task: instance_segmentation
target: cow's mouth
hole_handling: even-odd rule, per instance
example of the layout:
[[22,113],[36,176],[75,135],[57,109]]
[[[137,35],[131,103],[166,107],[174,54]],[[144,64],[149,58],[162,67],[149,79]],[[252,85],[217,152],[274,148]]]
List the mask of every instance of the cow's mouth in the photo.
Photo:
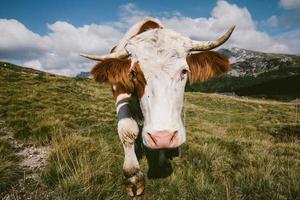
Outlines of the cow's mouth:
[[179,157],[180,155],[180,149],[179,147],[170,149],[150,149],[142,143],[142,136],[141,131],[135,143],[135,151],[138,158],[138,159],[142,159],[144,153],[145,157],[146,156],[148,164],[148,172],[147,174],[149,179],[165,178],[171,175],[173,171],[172,166],[170,160],[171,160],[175,157]]
[[154,150],[147,148],[145,148],[145,152],[148,163],[148,168],[149,166],[148,173],[148,178],[151,179],[164,178],[169,176],[172,174],[173,170],[172,166],[170,162],[171,158],[179,156],[179,148],[169,149],[164,149]]

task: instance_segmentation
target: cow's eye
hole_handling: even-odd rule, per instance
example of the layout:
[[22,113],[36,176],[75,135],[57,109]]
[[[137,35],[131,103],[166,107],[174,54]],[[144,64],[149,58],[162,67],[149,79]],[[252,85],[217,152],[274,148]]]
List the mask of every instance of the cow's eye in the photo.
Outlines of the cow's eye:
[[181,73],[183,74],[187,74],[188,72],[188,70],[187,69],[183,69]]
[[189,72],[187,69],[184,69],[182,70],[180,75],[181,79],[184,79],[186,74]]
[[137,77],[137,72],[133,70],[131,70],[129,74],[133,80],[134,79]]

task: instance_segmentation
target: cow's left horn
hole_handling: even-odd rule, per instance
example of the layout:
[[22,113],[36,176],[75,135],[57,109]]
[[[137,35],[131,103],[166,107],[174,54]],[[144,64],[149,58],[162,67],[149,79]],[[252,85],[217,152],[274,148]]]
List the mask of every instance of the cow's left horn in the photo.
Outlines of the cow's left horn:
[[223,36],[218,39],[214,41],[192,41],[192,49],[191,47],[190,51],[201,51],[210,50],[215,48],[221,45],[227,41],[231,35],[233,31],[235,28],[235,26],[232,26]]
[[105,55],[101,56],[97,55],[92,55],[80,53],[80,56],[93,60],[98,61],[103,61],[107,59],[114,58],[122,58],[128,56],[128,52],[124,49],[122,49],[122,50]]

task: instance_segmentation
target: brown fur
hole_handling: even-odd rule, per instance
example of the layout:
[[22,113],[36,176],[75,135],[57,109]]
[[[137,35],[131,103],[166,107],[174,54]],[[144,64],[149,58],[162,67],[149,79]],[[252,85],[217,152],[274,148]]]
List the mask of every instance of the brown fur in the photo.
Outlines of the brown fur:
[[[122,59],[108,59],[101,62],[95,65],[93,69],[91,70],[91,74],[96,82],[102,82],[109,83],[115,85],[116,89],[113,91],[115,99],[119,94],[124,93],[137,93],[138,97],[142,97],[144,93],[146,82],[144,75],[140,67],[137,63],[130,69],[131,64],[131,60],[126,58]],[[159,24],[153,21],[146,21],[141,27],[137,34],[137,35],[142,33],[150,29],[160,28]],[[130,70],[132,70],[136,71],[136,78],[132,78],[130,75]],[[114,52],[115,48],[114,46],[110,52]]]
[[140,34],[148,30],[157,28],[161,28],[159,24],[153,21],[148,21],[146,22],[142,25],[140,29],[136,35]]
[[129,76],[129,71],[131,63],[132,62],[128,59],[108,59],[99,63],[92,69],[91,73],[95,81],[108,83],[115,84],[121,83],[125,85],[127,90],[133,90],[134,86]]
[[[114,90],[114,96],[116,97],[122,93],[132,93],[136,92],[139,97],[143,96],[146,83],[143,72],[140,67],[137,63],[130,69],[131,63],[130,59],[108,59],[99,63],[92,69],[91,73],[95,81],[100,82],[109,83],[116,86],[116,90]],[[130,74],[130,70],[133,70],[135,71],[137,77],[132,78]]]
[[229,60],[224,56],[216,52],[212,51],[204,51],[206,52],[202,52],[188,55],[186,59],[190,69],[189,81],[192,82],[200,81],[204,81],[215,76],[220,75],[228,71],[229,69]]
[[139,98],[141,98],[144,94],[145,87],[147,83],[143,73],[139,64],[137,63],[136,63],[133,68],[133,69],[136,73],[136,78],[133,79],[133,80],[135,87],[135,91],[136,91]]
[[132,93],[132,91],[127,88],[121,83],[117,83],[117,84],[112,85],[112,90],[114,98],[117,99],[117,97],[121,94],[127,93],[128,94]]

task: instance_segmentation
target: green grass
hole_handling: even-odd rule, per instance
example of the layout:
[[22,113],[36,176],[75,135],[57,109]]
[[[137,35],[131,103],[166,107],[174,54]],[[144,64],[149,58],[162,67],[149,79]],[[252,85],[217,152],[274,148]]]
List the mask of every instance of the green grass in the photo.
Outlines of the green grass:
[[[300,164],[299,125],[294,125],[295,111],[293,105],[274,101],[227,97],[211,94],[187,92],[185,106],[185,123],[187,131],[187,142],[181,148],[182,158],[171,161],[175,172],[167,179],[151,180],[146,180],[145,199],[244,199],[300,199]],[[5,121],[6,125],[13,130],[16,138],[27,143],[38,145],[51,145],[51,152],[47,163],[38,180],[46,186],[53,199],[128,199],[123,183],[122,171],[123,153],[122,146],[117,135],[114,103],[109,86],[97,84],[92,81],[58,76],[11,65],[1,63],[0,68],[0,120]],[[9,157],[4,157],[1,149],[0,154],[1,161],[0,168],[2,170],[3,163],[11,161]],[[147,164],[145,158],[140,161],[143,172],[147,173]],[[17,174],[9,177],[10,182],[17,178]],[[0,184],[1,192],[7,189]],[[9,165],[8,169],[13,170],[13,166]],[[0,175],[0,183],[4,180]]]
[[17,183],[18,178],[20,178],[22,174],[20,170],[17,165],[17,157],[13,154],[14,150],[8,142],[1,140],[0,141],[0,190],[0,194],[4,192],[12,186]]

